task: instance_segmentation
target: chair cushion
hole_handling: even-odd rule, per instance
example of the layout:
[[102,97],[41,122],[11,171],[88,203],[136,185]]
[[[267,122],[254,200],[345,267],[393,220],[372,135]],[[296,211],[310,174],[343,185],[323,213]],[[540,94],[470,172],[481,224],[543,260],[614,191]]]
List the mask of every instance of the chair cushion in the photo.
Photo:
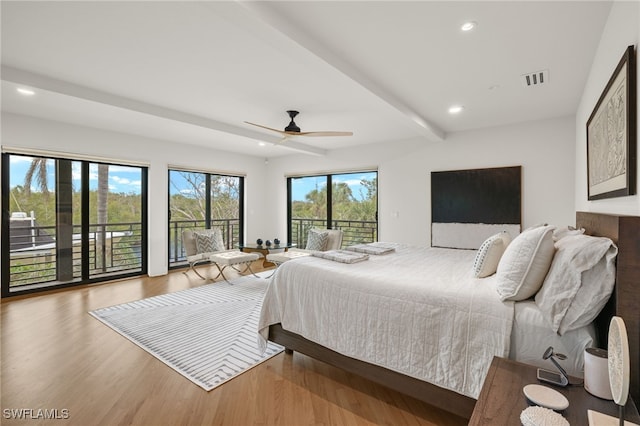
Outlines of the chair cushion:
[[197,254],[197,250],[195,237],[193,231],[188,229],[182,230],[182,240],[184,251],[188,258]]
[[238,250],[232,250],[213,254],[209,257],[210,261],[216,263],[220,265],[232,265],[251,262],[260,258],[262,256],[258,253],[245,253]]
[[300,251],[301,250],[296,251],[292,250],[287,252],[268,254],[266,257],[267,261],[277,262],[278,263],[282,263],[292,259],[310,256],[311,254],[310,252]]
[[327,244],[326,245],[325,250],[336,250],[341,249],[343,236],[343,232],[344,231],[340,230],[331,229],[326,231],[328,234]]

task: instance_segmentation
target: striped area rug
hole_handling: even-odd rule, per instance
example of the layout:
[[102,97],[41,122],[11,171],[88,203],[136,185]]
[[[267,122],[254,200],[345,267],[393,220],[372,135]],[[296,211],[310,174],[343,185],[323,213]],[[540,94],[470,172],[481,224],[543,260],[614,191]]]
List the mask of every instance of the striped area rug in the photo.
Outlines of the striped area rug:
[[221,282],[96,310],[89,313],[187,378],[208,391],[277,354],[285,349],[270,341],[264,354],[259,352],[257,340],[257,326],[264,294],[268,281],[249,276],[233,280],[234,285]]

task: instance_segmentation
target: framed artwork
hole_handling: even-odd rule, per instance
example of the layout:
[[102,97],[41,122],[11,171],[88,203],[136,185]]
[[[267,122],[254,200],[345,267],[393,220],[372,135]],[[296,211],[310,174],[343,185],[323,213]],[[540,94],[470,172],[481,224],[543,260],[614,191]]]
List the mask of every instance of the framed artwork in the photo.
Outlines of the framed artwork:
[[637,98],[636,83],[635,56],[634,46],[629,46],[622,57],[587,122],[587,162],[588,184],[588,200],[594,200],[632,195],[636,193],[636,155],[637,151],[636,128],[636,102]]

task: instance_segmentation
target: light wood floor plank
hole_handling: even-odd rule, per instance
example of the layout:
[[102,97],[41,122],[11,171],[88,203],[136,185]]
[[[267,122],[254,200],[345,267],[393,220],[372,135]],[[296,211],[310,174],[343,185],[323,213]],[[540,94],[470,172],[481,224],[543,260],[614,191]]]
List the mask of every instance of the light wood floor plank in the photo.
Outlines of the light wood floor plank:
[[[208,284],[193,274],[186,275],[178,271],[161,277],[134,279],[3,300],[1,307],[1,404],[3,425],[278,425],[465,425],[465,420],[393,391],[300,354],[280,354],[208,393],[89,315],[90,310]],[[6,418],[12,409],[32,409],[31,417],[36,416],[39,409],[56,410],[62,416],[67,409],[69,418],[59,420]],[[222,281],[213,285],[228,285]]]

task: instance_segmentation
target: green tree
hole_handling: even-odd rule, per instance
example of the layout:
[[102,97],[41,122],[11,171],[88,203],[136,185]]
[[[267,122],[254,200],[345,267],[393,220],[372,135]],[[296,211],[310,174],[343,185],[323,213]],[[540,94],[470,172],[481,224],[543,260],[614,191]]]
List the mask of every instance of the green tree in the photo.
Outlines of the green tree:
[[[171,196],[171,220],[204,220],[206,213],[206,203],[207,197],[205,180],[208,174],[187,172],[178,172],[186,183],[188,188],[180,188],[172,181],[176,193]],[[210,175],[210,196],[211,220],[217,220],[238,219],[239,205],[240,179],[232,176]]]
[[48,186],[47,163],[47,158],[33,158],[31,163],[25,175],[24,188],[26,195],[30,195],[33,179],[35,176],[38,187],[42,193],[48,196],[49,194]]

